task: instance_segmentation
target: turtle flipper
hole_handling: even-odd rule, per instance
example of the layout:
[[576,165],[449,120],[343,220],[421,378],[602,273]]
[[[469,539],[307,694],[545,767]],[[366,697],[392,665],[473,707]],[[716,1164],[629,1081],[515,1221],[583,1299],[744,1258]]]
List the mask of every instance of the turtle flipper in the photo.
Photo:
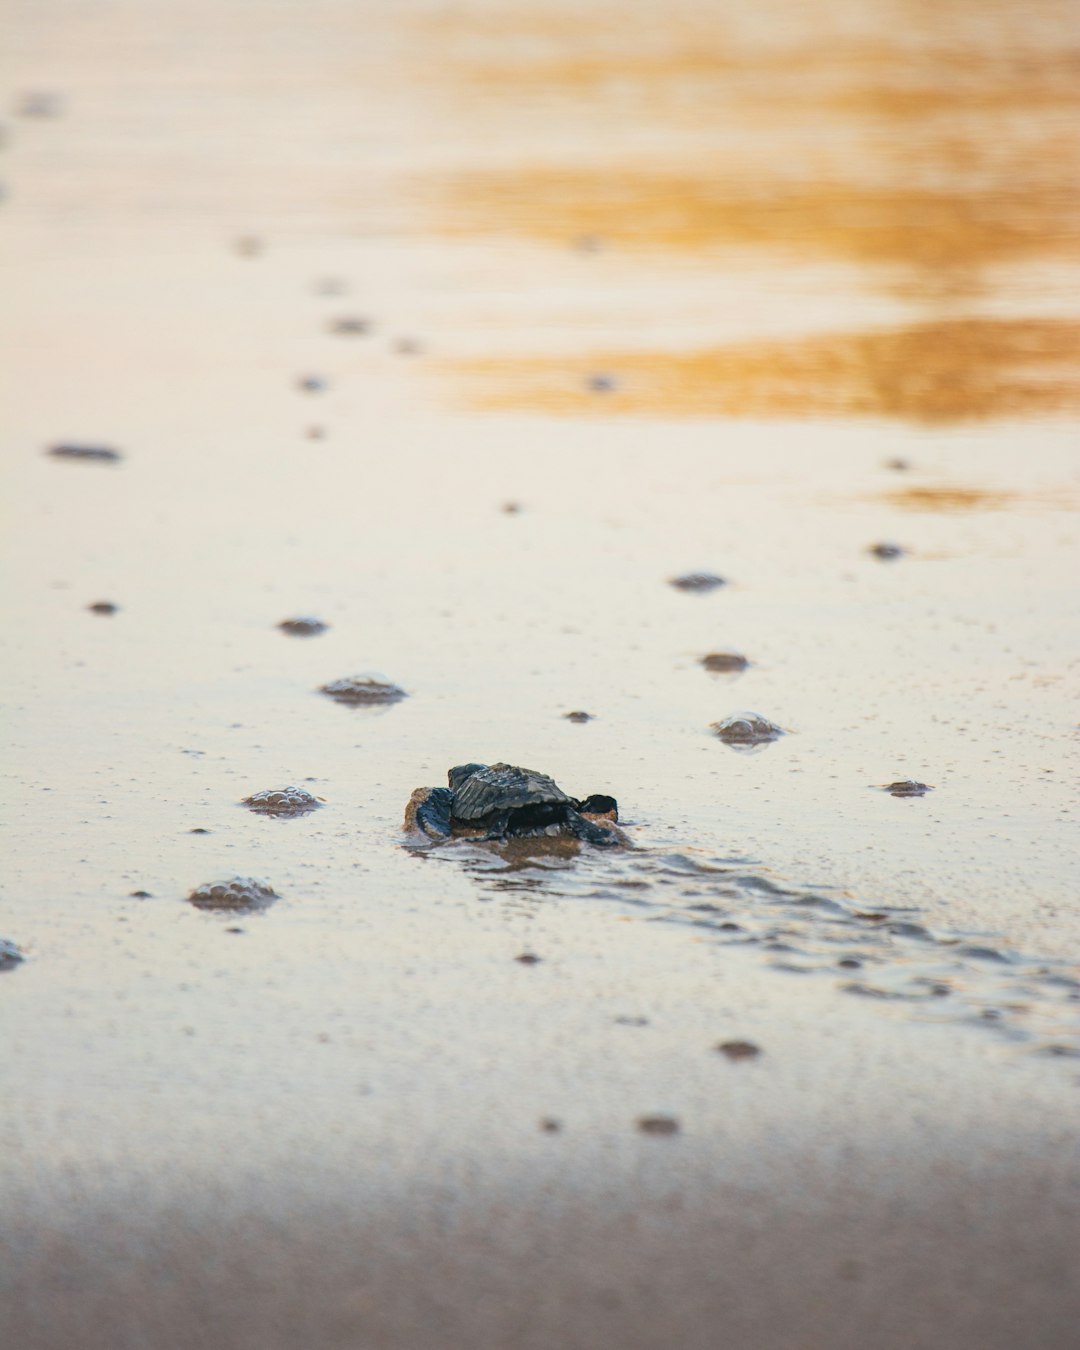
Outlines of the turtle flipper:
[[450,789],[440,787],[415,789],[406,808],[404,827],[407,831],[417,831],[435,839],[449,838],[451,834],[451,811],[453,798]]
[[487,832],[479,838],[481,842],[505,842],[508,836],[510,819],[510,811],[504,811],[492,817]]
[[579,838],[594,845],[601,847],[618,846],[621,842],[618,831],[602,827],[588,820],[571,808],[566,808],[565,822],[568,829]]

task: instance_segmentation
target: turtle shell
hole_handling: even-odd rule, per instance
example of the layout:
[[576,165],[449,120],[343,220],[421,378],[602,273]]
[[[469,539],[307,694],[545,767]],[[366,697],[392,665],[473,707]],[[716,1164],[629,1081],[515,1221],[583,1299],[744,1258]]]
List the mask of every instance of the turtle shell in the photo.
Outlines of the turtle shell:
[[571,803],[572,799],[547,775],[527,769],[502,763],[478,768],[454,793],[453,816],[461,820],[476,820],[492,813],[547,803]]

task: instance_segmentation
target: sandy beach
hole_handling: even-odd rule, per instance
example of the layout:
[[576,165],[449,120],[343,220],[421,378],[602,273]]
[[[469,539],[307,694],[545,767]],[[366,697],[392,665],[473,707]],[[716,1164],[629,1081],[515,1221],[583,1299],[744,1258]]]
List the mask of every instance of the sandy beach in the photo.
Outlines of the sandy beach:
[[[1064,3],[691,4],[211,0],[3,0],[0,108],[5,743],[0,936],[0,1322],[18,1350],[854,1350],[1073,1350],[1080,1321],[1080,837],[1077,824],[1080,327],[1076,25]],[[470,760],[543,769],[573,795],[613,793],[630,849],[545,840],[429,845],[401,832],[408,795]],[[188,902],[194,887],[239,875],[273,888],[262,908],[217,912]],[[321,686],[373,671],[407,695],[391,706],[343,706]],[[293,820],[257,814],[242,799],[288,783],[312,793],[318,808]],[[733,746],[715,728],[748,710],[776,726],[775,740]],[[326,626],[308,637],[278,627],[306,615]]]

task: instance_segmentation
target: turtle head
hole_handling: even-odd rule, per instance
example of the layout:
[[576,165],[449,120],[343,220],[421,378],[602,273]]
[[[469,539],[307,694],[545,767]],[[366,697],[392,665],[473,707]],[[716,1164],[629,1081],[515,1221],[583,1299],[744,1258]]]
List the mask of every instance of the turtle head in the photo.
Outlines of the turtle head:
[[580,802],[577,809],[582,813],[590,817],[599,817],[609,820],[613,823],[618,822],[618,809],[616,799],[606,794],[593,794]]
[[488,766],[476,762],[452,767],[448,772],[448,781],[450,789],[456,793],[472,775]]

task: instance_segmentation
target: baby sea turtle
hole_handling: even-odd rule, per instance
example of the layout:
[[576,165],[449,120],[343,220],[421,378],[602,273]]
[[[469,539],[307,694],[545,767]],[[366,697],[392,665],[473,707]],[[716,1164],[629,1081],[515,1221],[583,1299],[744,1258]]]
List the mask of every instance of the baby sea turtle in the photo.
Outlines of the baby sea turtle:
[[614,797],[596,793],[581,801],[570,797],[547,774],[504,763],[489,765],[470,763],[448,770],[448,788],[416,788],[406,808],[405,829],[439,840],[457,835],[504,842],[509,837],[544,835],[569,835],[599,846],[612,846],[626,842],[617,828],[618,810]]

